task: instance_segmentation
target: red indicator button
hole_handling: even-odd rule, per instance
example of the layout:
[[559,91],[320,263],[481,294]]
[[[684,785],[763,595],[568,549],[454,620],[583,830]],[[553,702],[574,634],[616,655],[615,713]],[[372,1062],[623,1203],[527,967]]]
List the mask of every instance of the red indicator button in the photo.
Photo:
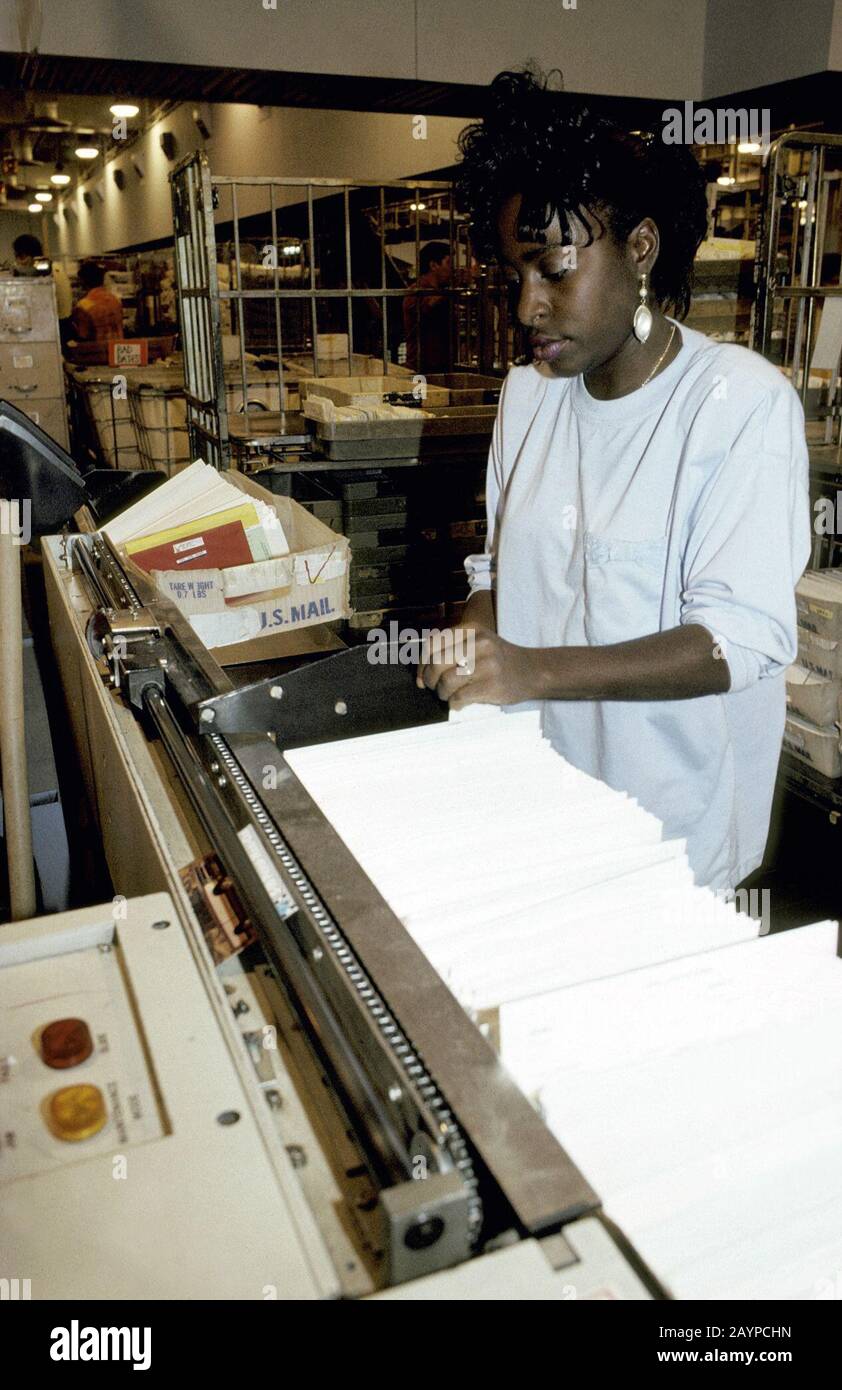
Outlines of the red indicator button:
[[55,1069],[64,1069],[73,1067],[85,1061],[93,1053],[93,1042],[89,1027],[83,1020],[76,1018],[68,1018],[53,1021],[43,1029],[40,1042],[42,1058],[46,1065]]

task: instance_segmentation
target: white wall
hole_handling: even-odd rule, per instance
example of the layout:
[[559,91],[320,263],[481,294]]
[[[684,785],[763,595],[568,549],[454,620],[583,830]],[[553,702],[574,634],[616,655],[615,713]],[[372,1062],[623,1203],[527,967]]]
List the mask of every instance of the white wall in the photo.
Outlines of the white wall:
[[[386,180],[419,174],[454,162],[457,154],[455,140],[466,123],[463,119],[429,117],[426,141],[413,138],[411,116],[274,108],[227,104],[209,107],[212,135],[206,147],[212,171],[220,175],[264,175]],[[178,143],[176,162],[201,144],[192,117],[192,104],[179,106],[129,151],[98,169],[97,176],[64,200],[73,213],[70,222],[60,212],[57,227],[49,213],[53,254],[88,255],[170,236],[172,231],[169,173],[173,167],[160,148],[160,131],[172,131]],[[238,211],[242,217],[268,206],[265,197],[245,186],[238,191]],[[140,180],[131,165],[131,154],[139,155],[146,171]],[[113,169],[123,168],[126,186],[121,192],[113,181]],[[81,189],[94,193],[93,208],[86,208]],[[105,199],[101,203],[93,188],[100,182]]]
[[40,53],[205,65],[484,84],[499,70],[535,57],[542,65],[561,67],[568,91],[699,99],[842,65],[842,18],[835,0],[574,0],[524,0],[417,0],[418,32],[416,40],[414,0],[130,0],[41,0],[42,21],[21,29],[20,13],[38,14],[35,0],[17,4],[4,0],[0,10],[0,52],[36,47]]
[[[573,0],[418,0],[418,42],[416,55],[414,0],[276,0],[277,9],[263,8],[270,0],[60,0],[43,0],[43,20],[36,46],[41,53],[208,65],[485,84],[499,70],[533,57],[545,65],[562,67],[568,90],[646,96],[700,96],[705,0],[576,0],[576,10],[564,8]],[[0,11],[0,50],[19,51],[21,43],[16,7],[6,0]]]
[[830,42],[830,50],[828,58],[828,68],[835,71],[842,71],[842,0],[835,0]]
[[710,98],[823,71],[830,67],[831,29],[834,16],[834,0],[708,0],[703,80],[704,94]]
[[487,83],[499,71],[533,57],[543,68],[559,67],[567,91],[635,97],[668,97],[695,98],[700,96],[706,0],[583,0],[577,0],[576,10],[566,10],[561,0],[435,0],[421,0],[421,76],[441,81]]
[[[276,0],[276,9],[266,10],[263,0],[42,0],[43,21],[37,47],[43,54],[117,58],[260,69],[408,77],[414,72],[413,0]],[[20,49],[17,6],[6,0],[0,7],[0,49]]]

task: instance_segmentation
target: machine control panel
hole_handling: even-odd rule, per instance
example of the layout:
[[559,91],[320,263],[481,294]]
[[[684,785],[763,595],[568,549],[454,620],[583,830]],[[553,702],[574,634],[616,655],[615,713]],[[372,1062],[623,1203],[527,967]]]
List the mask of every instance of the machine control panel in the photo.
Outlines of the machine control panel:
[[115,1151],[162,1136],[164,1129],[153,1091],[123,973],[119,940],[115,939],[60,955],[60,964],[52,955],[8,965],[2,972],[3,1002],[0,1014],[0,1183],[50,1170],[93,1153]]

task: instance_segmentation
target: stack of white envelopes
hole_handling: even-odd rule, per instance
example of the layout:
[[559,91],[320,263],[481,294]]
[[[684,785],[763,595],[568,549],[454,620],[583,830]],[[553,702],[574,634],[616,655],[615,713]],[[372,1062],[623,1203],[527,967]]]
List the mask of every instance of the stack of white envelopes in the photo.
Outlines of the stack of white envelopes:
[[841,1297],[842,1285],[842,961],[836,957],[836,924],[826,923],[777,936],[758,936],[758,923],[693,882],[682,841],[663,841],[660,823],[633,800],[567,764],[541,736],[538,713],[526,712],[434,725],[289,752],[289,762],[362,866],[466,1009],[482,1020],[493,1011],[501,1057],[657,1276],[678,1298]]

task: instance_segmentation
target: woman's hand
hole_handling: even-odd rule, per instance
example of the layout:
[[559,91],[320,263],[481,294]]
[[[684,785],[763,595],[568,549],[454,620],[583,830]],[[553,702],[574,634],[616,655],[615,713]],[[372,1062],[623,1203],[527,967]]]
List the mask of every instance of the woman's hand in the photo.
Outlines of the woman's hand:
[[508,642],[489,629],[472,628],[455,628],[441,637],[445,639],[427,662],[419,665],[417,685],[433,690],[455,710],[474,703],[512,704],[536,698],[533,651]]

